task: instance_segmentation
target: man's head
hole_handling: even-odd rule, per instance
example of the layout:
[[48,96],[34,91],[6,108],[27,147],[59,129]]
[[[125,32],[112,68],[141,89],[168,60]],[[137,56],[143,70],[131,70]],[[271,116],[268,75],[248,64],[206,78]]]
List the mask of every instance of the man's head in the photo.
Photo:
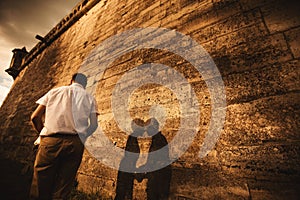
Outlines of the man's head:
[[80,84],[85,88],[87,84],[87,78],[84,74],[80,73],[75,73],[72,77],[72,82],[75,82]]

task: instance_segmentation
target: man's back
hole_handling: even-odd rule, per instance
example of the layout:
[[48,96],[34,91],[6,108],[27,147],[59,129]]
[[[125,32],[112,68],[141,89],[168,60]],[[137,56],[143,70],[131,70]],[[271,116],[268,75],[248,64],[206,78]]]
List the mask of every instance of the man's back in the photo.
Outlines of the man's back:
[[38,100],[37,103],[46,106],[45,121],[45,125],[40,135],[47,135],[59,132],[74,134],[79,133],[86,133],[86,129],[88,128],[88,122],[89,116],[91,112],[95,112],[95,102],[93,97],[87,93],[83,87],[79,83],[74,83],[69,86],[64,86],[50,90],[47,94]]
[[[77,73],[72,76],[71,85],[57,88],[51,90],[37,101],[38,106],[31,116],[31,120],[35,129],[40,133],[40,145],[37,151],[34,166],[34,170],[30,194],[31,199],[66,199],[70,193],[75,179],[77,171],[80,165],[84,149],[84,142],[98,127],[96,102],[94,98],[85,91],[87,83],[87,77],[83,74]],[[45,114],[45,123],[43,123],[43,117]]]

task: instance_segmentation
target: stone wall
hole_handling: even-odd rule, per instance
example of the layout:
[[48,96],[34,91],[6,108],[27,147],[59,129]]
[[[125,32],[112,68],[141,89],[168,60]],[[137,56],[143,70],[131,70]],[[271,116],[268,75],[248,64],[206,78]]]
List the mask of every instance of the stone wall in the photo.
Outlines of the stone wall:
[[[51,88],[68,84],[72,74],[80,68],[82,63],[86,63],[91,51],[106,39],[124,31],[135,28],[158,27],[173,29],[192,38],[201,45],[212,57],[222,76],[225,85],[227,106],[225,124],[220,137],[214,149],[205,157],[200,159],[198,153],[209,125],[212,107],[207,85],[188,62],[179,56],[163,50],[151,49],[140,49],[125,54],[115,60],[112,65],[108,66],[101,80],[90,78],[89,87],[96,86],[96,97],[100,112],[99,123],[107,136],[121,148],[125,145],[126,135],[118,128],[111,112],[111,98],[114,87],[123,74],[142,64],[152,62],[164,64],[180,72],[192,86],[198,98],[201,115],[198,132],[185,154],[172,164],[171,199],[296,199],[299,195],[300,166],[299,104],[300,51],[299,39],[300,21],[298,12],[299,7],[296,1],[273,0],[172,0],[149,1],[126,0],[96,1],[84,1],[75,8],[68,18],[64,19],[48,34],[44,43],[40,43],[30,52],[24,65],[0,111],[0,128],[1,156],[21,163],[24,167],[23,172],[31,171],[34,158],[32,144],[38,134],[32,129],[29,118],[36,106],[35,101]],[[130,100],[130,111],[132,116],[147,119],[150,106],[158,103],[165,108],[168,114],[165,125],[161,130],[170,142],[179,126],[180,115],[177,100],[167,88],[153,84],[149,84],[135,91]],[[113,197],[115,193],[117,171],[102,164],[86,151],[78,175],[79,189],[88,193],[98,193],[104,197]],[[134,196],[140,199],[144,198],[146,181],[135,182]],[[97,65],[90,69],[89,77],[94,77],[98,70]]]

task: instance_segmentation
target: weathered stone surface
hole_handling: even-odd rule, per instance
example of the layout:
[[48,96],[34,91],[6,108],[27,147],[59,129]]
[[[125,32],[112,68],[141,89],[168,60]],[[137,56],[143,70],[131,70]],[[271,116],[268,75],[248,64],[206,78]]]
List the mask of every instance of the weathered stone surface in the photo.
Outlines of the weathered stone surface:
[[299,58],[300,56],[300,50],[299,46],[300,46],[299,44],[300,38],[299,39],[300,28],[295,28],[290,30],[285,33],[287,38],[288,43],[295,58]]
[[284,31],[291,28],[296,27],[300,25],[300,18],[299,14],[295,14],[299,12],[300,6],[299,2],[298,2],[294,0],[286,0],[288,1],[280,0],[276,0],[271,4],[265,4],[267,5],[261,7],[262,13],[263,13],[266,24],[266,25],[269,29],[271,33]]
[[[112,112],[112,92],[127,90],[142,73],[136,67],[146,63],[160,63],[171,69],[158,71],[154,74],[143,72],[142,76],[151,78],[172,76],[172,70],[177,70],[189,83],[180,83],[192,108],[200,110],[199,126],[193,142],[182,156],[172,164],[171,194],[170,199],[293,199],[299,198],[300,161],[299,152],[300,148],[299,121],[300,114],[299,103],[299,74],[299,14],[294,11],[298,2],[278,0],[185,0],[139,1],[135,0],[123,1],[119,0],[103,1],[91,0],[81,2],[75,10],[47,35],[47,44],[39,44],[29,53],[28,62],[15,81],[10,93],[0,110],[0,154],[3,158],[17,161],[22,164],[24,173],[32,170],[34,155],[32,144],[37,136],[29,121],[31,114],[36,106],[35,101],[53,87],[69,84],[71,75],[80,69],[89,76],[88,89],[95,87],[95,94],[100,112],[99,124],[107,137],[118,147],[125,148],[127,136],[118,125]],[[206,157],[200,159],[199,154],[210,125],[213,106],[207,83],[215,80],[215,75],[211,75],[209,80],[205,80],[193,65],[180,56],[162,49],[138,49],[119,56],[103,71],[94,59],[106,52],[92,52],[105,40],[123,31],[148,26],[174,29],[191,37],[210,54],[221,74],[224,82],[227,103],[225,124],[215,147]],[[180,126],[181,114],[180,102],[176,93],[168,87],[157,84],[146,84],[133,91],[128,100],[128,110],[132,118],[137,117],[145,120],[150,117],[149,112],[152,106],[158,104],[166,110],[166,121],[161,130],[168,142],[173,140]],[[88,193],[97,193],[101,196],[111,198],[115,196],[117,170],[107,167],[86,151],[78,175],[79,184],[78,189]],[[134,182],[134,198],[145,199],[146,179],[140,183]],[[145,153],[149,147],[149,140],[138,140]],[[110,48],[119,49],[127,42],[132,42],[128,40],[113,44]],[[189,145],[184,137],[178,141],[182,146]],[[196,94],[198,103],[191,100],[192,90]],[[146,42],[156,38],[144,38]],[[201,64],[207,64],[206,56]],[[116,88],[117,82],[122,84],[120,88]],[[178,151],[178,147],[173,147],[174,152]],[[130,70],[130,76],[124,77]],[[190,55],[196,57],[200,55]]]

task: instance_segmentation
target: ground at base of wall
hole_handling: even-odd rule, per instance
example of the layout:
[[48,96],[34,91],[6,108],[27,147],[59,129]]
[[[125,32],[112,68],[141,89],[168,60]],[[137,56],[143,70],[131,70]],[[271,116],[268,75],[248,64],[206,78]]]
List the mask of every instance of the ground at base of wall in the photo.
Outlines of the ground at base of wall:
[[69,200],[113,200],[110,198],[104,198],[97,194],[88,194],[74,189],[71,193],[70,198],[69,196]]
[[2,199],[9,200],[28,199],[29,195],[28,193],[31,181],[28,174],[25,174],[25,175],[21,173],[22,169],[21,165],[13,161],[4,158],[0,158],[0,198]]

